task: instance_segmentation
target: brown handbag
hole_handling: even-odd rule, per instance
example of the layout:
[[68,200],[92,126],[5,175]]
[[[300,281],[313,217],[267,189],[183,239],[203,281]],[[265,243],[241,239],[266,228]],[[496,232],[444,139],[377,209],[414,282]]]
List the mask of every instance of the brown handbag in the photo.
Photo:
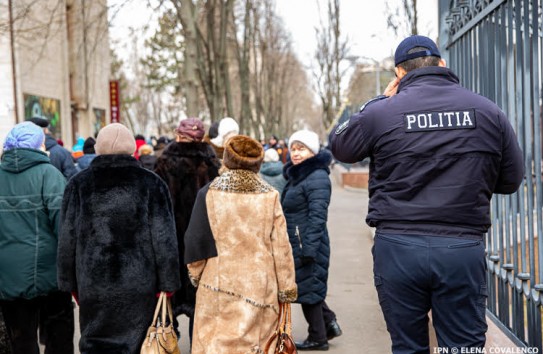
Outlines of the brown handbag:
[[272,336],[268,341],[265,347],[264,353],[269,354],[270,348],[275,339],[277,340],[275,350],[272,352],[275,354],[297,354],[297,350],[294,342],[291,335],[291,331],[292,327],[291,322],[291,303],[279,303],[279,315],[278,326],[276,330]]
[[[178,344],[177,337],[173,328],[173,313],[170,299],[166,296],[165,292],[161,292],[159,298],[155,311],[152,324],[148,329],[147,334],[141,348],[140,354],[181,354]],[[169,319],[169,325],[166,324]]]

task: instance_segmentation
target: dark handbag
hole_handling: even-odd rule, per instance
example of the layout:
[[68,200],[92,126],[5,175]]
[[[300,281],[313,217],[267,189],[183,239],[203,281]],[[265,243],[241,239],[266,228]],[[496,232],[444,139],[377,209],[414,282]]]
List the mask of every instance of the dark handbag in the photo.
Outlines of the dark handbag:
[[275,354],[297,354],[297,350],[294,342],[291,335],[291,331],[292,327],[291,322],[291,303],[279,303],[279,315],[278,326],[276,330],[272,336],[268,341],[265,347],[264,353],[268,354],[271,346],[276,339],[276,343],[275,350],[272,352]]
[[[148,329],[147,334],[141,348],[140,354],[181,354],[178,345],[177,337],[173,328],[173,319],[171,302],[164,292],[161,292],[155,311],[152,324]],[[167,325],[168,320],[169,320],[169,324]]]

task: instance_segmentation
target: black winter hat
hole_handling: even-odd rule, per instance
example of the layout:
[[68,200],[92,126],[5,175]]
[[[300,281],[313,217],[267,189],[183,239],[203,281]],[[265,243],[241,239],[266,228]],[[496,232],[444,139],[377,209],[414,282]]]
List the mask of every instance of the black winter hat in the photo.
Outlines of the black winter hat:
[[219,122],[214,122],[210,127],[208,133],[208,134],[211,140],[217,137],[218,136],[218,132]]
[[96,140],[94,138],[90,137],[86,139],[83,145],[83,153],[86,154],[95,154],[95,152],[94,145],[96,144]]
[[39,117],[32,117],[32,118],[28,120],[35,124],[43,128],[47,128],[49,126],[49,122],[47,119]]

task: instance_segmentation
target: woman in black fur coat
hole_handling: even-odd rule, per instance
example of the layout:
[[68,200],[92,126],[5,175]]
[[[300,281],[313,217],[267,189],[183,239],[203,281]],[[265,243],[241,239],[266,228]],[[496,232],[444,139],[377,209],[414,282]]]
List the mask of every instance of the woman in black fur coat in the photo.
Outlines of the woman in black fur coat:
[[172,199],[175,218],[180,259],[180,271],[182,283],[182,288],[174,294],[173,299],[174,312],[175,316],[183,314],[189,317],[189,334],[192,339],[192,331],[196,289],[191,285],[188,275],[188,271],[183,259],[184,251],[184,235],[189,223],[193,207],[198,191],[217,176],[220,163],[210,145],[202,141],[205,133],[203,124],[199,119],[193,118],[182,119],[176,131],[176,141],[168,145],[158,160],[155,172],[167,183]]
[[81,338],[79,346],[81,354],[139,354],[147,329],[151,323],[157,300],[156,294],[161,291],[173,292],[180,287],[179,260],[174,220],[168,189],[164,182],[152,172],[145,170],[131,154],[135,151],[135,142],[131,133],[121,124],[115,123],[105,127],[99,133],[95,147],[97,155],[89,167],[72,178],[66,188],[63,200],[58,246],[58,285],[61,290],[70,291],[79,302]]

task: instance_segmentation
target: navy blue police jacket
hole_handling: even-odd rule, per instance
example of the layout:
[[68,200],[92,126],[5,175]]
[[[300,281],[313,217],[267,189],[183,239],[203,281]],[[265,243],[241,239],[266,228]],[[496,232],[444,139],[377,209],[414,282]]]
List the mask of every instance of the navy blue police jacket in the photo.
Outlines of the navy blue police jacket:
[[523,180],[524,170],[523,156],[513,129],[507,118],[498,106],[489,100],[461,86],[457,77],[451,70],[443,67],[426,67],[410,71],[400,82],[397,94],[387,98],[383,96],[368,104],[347,121],[341,122],[330,134],[329,139],[332,153],[337,160],[348,163],[360,161],[366,157],[370,157],[369,203],[367,223],[379,232],[481,238],[490,226],[490,201],[493,193],[510,194],[516,191]]

